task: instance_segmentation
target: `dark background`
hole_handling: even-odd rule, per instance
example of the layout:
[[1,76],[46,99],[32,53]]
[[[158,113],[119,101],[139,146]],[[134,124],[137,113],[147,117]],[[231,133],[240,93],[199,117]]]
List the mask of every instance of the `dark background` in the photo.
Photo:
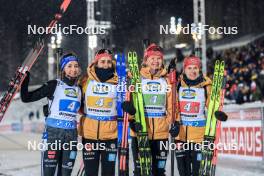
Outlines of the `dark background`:
[[[107,13],[95,18],[100,18],[112,21],[112,34],[109,48],[115,51],[126,51],[132,49],[138,51],[141,57],[143,50],[142,40],[148,38],[153,42],[159,42],[162,38],[171,37],[159,35],[159,25],[164,24],[169,25],[170,17],[174,16],[183,18],[185,24],[191,24],[193,21],[193,0],[106,0],[102,0],[96,7],[97,9]],[[40,26],[46,26],[49,22],[58,8],[61,0],[22,0],[10,0],[8,1],[0,0],[0,76],[0,91],[5,90],[9,81],[13,75],[16,69],[23,61],[29,50],[40,36],[27,34],[27,25],[32,24]],[[263,31],[264,27],[262,16],[264,16],[264,2],[261,0],[224,0],[218,1],[210,0],[206,0],[206,24],[214,26],[238,26],[239,35],[229,37],[237,37],[252,33],[257,33]],[[62,26],[74,24],[85,27],[86,23],[87,8],[85,0],[73,0],[68,9],[65,15],[60,22]],[[63,36],[62,46],[66,50],[72,50],[77,53],[80,58],[82,64],[82,68],[85,69],[87,65],[87,35],[71,35]],[[47,50],[46,47],[43,53],[32,70],[32,84],[40,84],[47,81]],[[192,42],[188,36],[185,40]]]

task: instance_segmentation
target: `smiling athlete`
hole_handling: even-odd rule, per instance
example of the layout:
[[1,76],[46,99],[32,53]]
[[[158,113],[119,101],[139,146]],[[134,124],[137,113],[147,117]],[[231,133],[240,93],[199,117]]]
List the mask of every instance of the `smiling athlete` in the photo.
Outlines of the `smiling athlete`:
[[[54,176],[57,167],[57,175],[70,176],[73,168],[77,152],[76,146],[77,142],[77,123],[76,119],[81,103],[81,89],[77,85],[77,81],[80,74],[80,70],[78,58],[74,54],[70,53],[63,56],[60,61],[60,67],[61,79],[53,80],[49,81],[41,87],[34,91],[28,93],[28,86],[30,78],[29,71],[21,87],[21,97],[23,102],[31,102],[39,100],[45,97],[48,97],[48,105],[44,106],[44,115],[46,116],[45,123],[45,130],[43,134],[43,140],[44,144],[47,144],[47,148],[42,152],[41,176]],[[57,144],[57,148],[53,149],[50,144]],[[68,147],[60,148],[59,145]]]
[[[183,62],[183,72],[180,78],[179,83],[177,87],[178,93],[178,97],[177,98],[179,106],[179,112],[177,115],[177,121],[181,122],[180,130],[179,134],[177,138],[178,144],[181,144],[176,153],[177,163],[180,176],[198,176],[199,172],[201,156],[201,152],[199,149],[199,147],[195,148],[196,144],[201,144],[203,140],[205,132],[206,120],[206,115],[205,111],[208,106],[210,98],[211,86],[211,81],[209,78],[202,74],[201,67],[201,62],[200,58],[193,56],[189,57],[186,57]],[[221,119],[220,116],[227,116],[223,111],[216,111],[219,112],[215,114],[217,119]]]

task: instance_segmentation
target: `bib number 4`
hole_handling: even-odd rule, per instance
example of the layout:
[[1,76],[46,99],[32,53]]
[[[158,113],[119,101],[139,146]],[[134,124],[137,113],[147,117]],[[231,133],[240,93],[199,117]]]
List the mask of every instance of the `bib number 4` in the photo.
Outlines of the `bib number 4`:
[[180,104],[180,111],[184,113],[199,113],[200,107],[200,103],[198,102],[191,102],[181,101]]
[[96,103],[97,106],[102,107],[104,104],[104,98],[100,98]]
[[78,113],[76,112],[79,110],[80,106],[80,102],[71,100],[62,99],[61,101],[60,99],[59,106],[59,110],[62,111],[74,113]]
[[76,103],[77,102],[73,102],[69,104],[68,108],[70,111],[74,111]]

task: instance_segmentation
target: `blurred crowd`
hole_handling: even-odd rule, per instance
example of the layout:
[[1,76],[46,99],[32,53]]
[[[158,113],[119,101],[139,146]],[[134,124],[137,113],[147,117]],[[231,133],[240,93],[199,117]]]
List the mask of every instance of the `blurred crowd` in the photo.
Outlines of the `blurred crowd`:
[[[226,93],[225,98],[229,100],[234,103],[241,104],[247,102],[260,101],[264,101],[264,40],[259,40],[242,47],[238,48],[234,48],[215,53],[211,56],[213,57],[208,59],[213,63],[215,60],[220,58],[225,60],[226,66],[227,77],[226,86]],[[210,64],[209,65],[209,73],[212,73],[214,64]]]

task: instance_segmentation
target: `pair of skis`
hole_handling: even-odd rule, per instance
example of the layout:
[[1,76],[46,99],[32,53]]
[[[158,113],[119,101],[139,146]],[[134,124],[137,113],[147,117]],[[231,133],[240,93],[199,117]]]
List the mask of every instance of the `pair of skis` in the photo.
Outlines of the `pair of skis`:
[[210,97],[210,102],[209,102],[207,118],[205,131],[204,140],[204,144],[206,144],[202,150],[202,159],[200,165],[199,175],[202,176],[211,176],[212,174],[213,162],[212,163],[214,156],[215,151],[210,149],[210,146],[215,143],[216,134],[216,130],[217,120],[215,116],[215,111],[219,110],[221,103],[221,95],[223,98],[222,91],[224,80],[224,75],[225,65],[224,61],[221,61],[217,60],[214,67],[214,71],[213,80]]
[[135,123],[140,124],[140,127],[137,132],[138,152],[140,167],[141,167],[141,171],[140,171],[142,176],[151,176],[152,174],[151,167],[152,169],[152,158],[149,143],[147,128],[144,109],[143,98],[141,83],[140,73],[139,72],[138,61],[136,52],[128,52],[128,59],[129,69],[132,75],[131,84],[132,85],[134,86],[135,90],[132,94],[132,95],[134,106],[136,110],[135,119]]
[[[177,92],[176,87],[177,89],[177,75],[176,62],[176,58],[172,60],[171,61],[169,68],[169,79],[172,89],[171,88],[172,94],[172,121],[171,123],[173,126],[176,118],[176,114],[177,102],[176,103]],[[175,154],[175,150],[173,149],[171,149],[171,176],[174,176],[174,168]],[[171,144],[175,145],[175,137],[171,136]]]
[[[0,122],[1,122],[12,100],[17,92],[20,88],[22,83],[26,76],[26,71],[29,71],[36,61],[38,57],[41,53],[45,45],[44,41],[48,36],[45,37],[45,38],[40,41],[36,43],[35,48],[31,49],[26,58],[20,67],[18,67],[16,71],[14,76],[9,83],[8,90],[4,94],[0,102]],[[58,13],[56,13],[52,21],[49,23],[48,28],[48,34],[50,33],[52,28],[55,27],[55,26],[67,9],[69,5],[71,2],[71,0],[63,0]]]
[[[226,89],[225,90],[226,84],[226,70],[224,73],[224,77],[223,84],[221,92],[221,101],[219,109],[221,111],[223,110],[224,100],[225,93]],[[217,148],[215,148],[213,156],[212,163],[211,176],[215,176],[216,171],[216,167],[217,161],[218,152]],[[215,140],[215,145],[217,145],[219,143],[221,134],[221,121],[217,121],[216,129]]]
[[122,106],[121,106],[124,101],[130,101],[130,92],[126,90],[127,77],[126,66],[126,58],[124,54],[118,54],[117,57],[116,65],[116,69],[118,77],[117,101],[118,131],[118,175],[121,176],[125,176],[129,175],[128,162],[129,151],[128,146],[128,117],[129,119],[128,113],[124,112],[123,113]]

